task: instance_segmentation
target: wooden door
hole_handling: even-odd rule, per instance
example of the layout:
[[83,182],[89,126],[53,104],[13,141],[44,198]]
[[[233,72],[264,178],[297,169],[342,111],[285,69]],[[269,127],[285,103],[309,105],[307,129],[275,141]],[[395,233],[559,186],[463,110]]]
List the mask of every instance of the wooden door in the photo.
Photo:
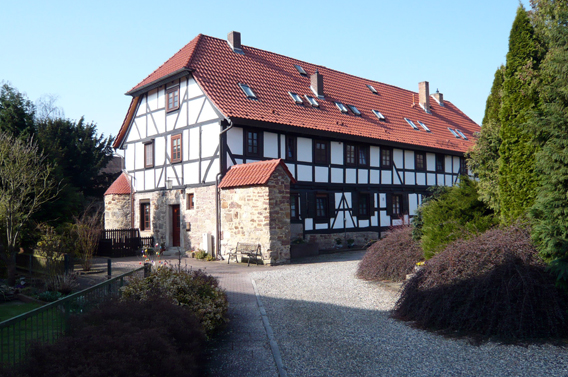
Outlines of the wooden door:
[[175,247],[179,247],[180,245],[180,206],[178,205],[172,205],[172,246]]

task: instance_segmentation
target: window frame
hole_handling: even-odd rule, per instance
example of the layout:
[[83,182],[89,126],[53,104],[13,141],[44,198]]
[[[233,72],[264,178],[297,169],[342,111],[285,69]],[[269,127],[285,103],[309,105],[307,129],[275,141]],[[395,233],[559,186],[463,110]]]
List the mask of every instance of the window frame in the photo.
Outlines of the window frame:
[[[170,153],[171,163],[178,163],[182,161],[182,135],[181,133],[179,134],[173,135],[172,134],[170,143],[171,148]],[[179,151],[176,152],[174,144],[175,140],[179,140]]]
[[[290,193],[290,221],[299,221],[300,219],[300,211],[299,204],[300,202],[299,197],[299,193]],[[293,215],[292,211],[292,207],[294,203],[295,209],[295,215]]]
[[150,212],[151,208],[149,200],[144,202],[140,202],[139,205],[140,210],[139,227],[140,230],[143,231],[151,230]]
[[[357,150],[357,146],[354,144],[345,143],[345,165],[348,166],[357,166],[357,159],[358,155]],[[352,148],[352,161],[349,160],[349,148]]]
[[[286,135],[285,138],[285,152],[284,159],[287,161],[297,161],[297,138],[294,136]],[[292,155],[290,158],[288,152],[291,145],[292,147]]]
[[[247,129],[246,131],[245,129],[244,146],[244,155],[248,157],[262,157],[263,153],[263,146],[262,142],[263,134],[261,130],[255,130]],[[253,134],[257,134],[257,143],[256,148],[257,148],[256,152],[249,152],[249,140],[249,133]]]
[[[426,153],[424,152],[415,152],[415,170],[418,171],[426,171],[427,164],[426,163]],[[422,167],[419,167],[418,164],[418,156],[422,156]]]
[[[152,141],[145,142],[144,145],[144,167],[145,169],[152,168],[154,167],[155,153],[154,144],[154,140],[150,140]],[[152,163],[148,164],[148,150],[149,152],[148,146],[151,146],[151,162]]]
[[[393,149],[391,148],[381,147],[380,150],[380,165],[381,169],[392,169],[393,165]],[[384,164],[384,152],[388,152],[389,159],[389,163],[388,164]]]
[[[403,213],[403,195],[401,194],[394,194],[392,195],[391,212],[391,216],[399,218],[402,217]],[[398,211],[399,212],[395,211],[395,205],[398,204]]]
[[[358,213],[357,218],[360,219],[369,219],[371,216],[371,194],[369,193],[359,193],[358,198]],[[366,208],[362,208],[362,204],[364,204]],[[366,210],[361,210],[364,209]]]
[[193,193],[188,193],[187,195],[186,206],[186,210],[194,210],[195,208],[195,194]]
[[[317,224],[317,222],[321,223],[323,222],[328,223],[330,218],[329,213],[329,198],[328,194],[327,194],[320,193],[315,195],[315,213],[314,220]],[[319,208],[318,206],[318,202],[324,203],[323,204],[323,208]],[[320,215],[320,210],[323,210],[323,215]]]
[[467,165],[467,161],[466,158],[462,157],[460,157],[460,175],[468,175]]
[[[316,164],[323,164],[328,165],[330,160],[330,145],[329,141],[319,140],[313,140],[313,163]],[[323,159],[321,159],[322,155],[320,151],[320,153],[318,153],[317,145],[320,144],[325,145],[325,155]]]
[[[177,85],[166,90],[166,111],[169,112],[177,110],[180,108],[180,101],[179,97],[180,93],[180,89],[179,85]],[[174,93],[172,106],[170,106],[170,94],[171,94]],[[176,98],[177,100],[177,106],[176,103]]]
[[435,163],[435,169],[436,173],[445,173],[445,156],[442,154],[436,154]]

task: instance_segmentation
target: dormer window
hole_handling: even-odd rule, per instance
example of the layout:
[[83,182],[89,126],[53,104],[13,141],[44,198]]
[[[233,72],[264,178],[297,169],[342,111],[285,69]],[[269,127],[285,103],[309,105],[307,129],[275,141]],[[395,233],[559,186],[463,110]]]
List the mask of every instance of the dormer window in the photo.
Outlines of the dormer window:
[[340,102],[335,102],[335,103],[339,110],[343,113],[347,113],[348,111],[347,107],[342,103]]
[[456,138],[460,138],[460,137],[453,129],[449,128],[448,129]]
[[358,116],[361,116],[361,112],[353,105],[347,105],[349,108],[353,113],[354,114]]
[[290,92],[288,92],[289,94],[295,102],[295,103],[299,104],[303,104],[302,98],[296,93]]
[[300,66],[298,65],[294,65],[294,66],[299,73],[304,76],[307,76],[307,74],[305,70]]
[[366,85],[373,94],[378,94],[378,92],[372,85],[368,84],[366,84]]
[[419,124],[425,131],[430,132],[431,132],[430,130],[423,122],[419,121],[418,122]]
[[312,107],[319,107],[319,103],[317,102],[315,98],[311,97],[312,96],[305,95],[305,97],[308,101]]
[[166,111],[171,111],[179,109],[179,86],[177,86],[166,90],[166,95],[167,99],[166,104]]
[[251,88],[247,85],[243,84],[239,84],[240,87],[248,98],[253,99],[257,99],[257,97]]
[[410,119],[406,118],[404,118],[404,119],[413,129],[418,130],[418,128]]
[[462,131],[458,129],[455,129],[455,130],[464,140],[468,140],[468,138],[464,135]]
[[385,119],[384,115],[380,112],[377,110],[372,110],[372,112],[376,115],[379,120],[384,121]]

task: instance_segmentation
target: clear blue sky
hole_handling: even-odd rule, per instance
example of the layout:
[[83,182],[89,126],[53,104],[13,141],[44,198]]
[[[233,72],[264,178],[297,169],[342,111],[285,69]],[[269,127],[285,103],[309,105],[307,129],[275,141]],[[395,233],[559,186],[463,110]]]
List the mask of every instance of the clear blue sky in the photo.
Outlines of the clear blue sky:
[[[231,30],[241,31],[243,44],[281,54],[355,75],[416,91],[420,81],[429,81],[431,93],[439,88],[445,99],[452,102],[479,124],[483,116],[486,101],[497,66],[505,63],[510,29],[519,5],[519,0],[437,1],[336,0],[320,1],[218,1],[214,0],[194,1],[95,1],[3,1],[0,10],[0,81],[7,81],[34,102],[45,93],[60,96],[57,104],[64,109],[67,118],[77,119],[84,115],[86,120],[96,122],[100,133],[116,135],[128,108],[130,97],[124,94],[200,33],[224,39]],[[528,8],[528,0],[522,0],[523,5]]]

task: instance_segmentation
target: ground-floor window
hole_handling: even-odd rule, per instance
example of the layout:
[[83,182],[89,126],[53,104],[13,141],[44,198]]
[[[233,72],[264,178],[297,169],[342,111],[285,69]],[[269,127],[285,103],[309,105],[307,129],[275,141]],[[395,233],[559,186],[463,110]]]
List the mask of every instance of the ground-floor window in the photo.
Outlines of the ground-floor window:
[[150,230],[150,203],[141,203],[140,206],[140,224],[139,226],[140,230]]

